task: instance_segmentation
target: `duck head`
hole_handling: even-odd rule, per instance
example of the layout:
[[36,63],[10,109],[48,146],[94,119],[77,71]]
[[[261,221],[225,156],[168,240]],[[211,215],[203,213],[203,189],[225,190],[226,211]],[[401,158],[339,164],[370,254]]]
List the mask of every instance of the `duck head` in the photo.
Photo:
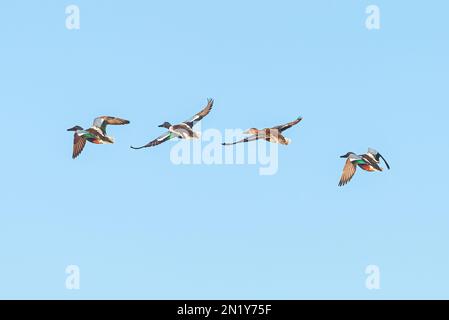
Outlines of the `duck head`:
[[352,152],[349,152],[344,155],[340,156],[340,158],[347,158],[351,156],[352,155],[356,155]]
[[258,134],[258,129],[256,128],[251,128],[243,132],[243,134]]
[[171,126],[172,125],[168,122],[164,122],[164,123],[158,126],[159,127],[169,129]]
[[74,131],[83,130],[83,128],[79,126],[75,126],[66,130],[69,131]]

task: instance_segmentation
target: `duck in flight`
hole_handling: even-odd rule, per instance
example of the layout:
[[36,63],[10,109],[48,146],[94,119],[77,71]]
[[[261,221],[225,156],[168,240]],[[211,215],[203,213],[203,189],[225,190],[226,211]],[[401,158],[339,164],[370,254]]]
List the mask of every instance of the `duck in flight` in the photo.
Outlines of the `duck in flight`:
[[286,145],[290,144],[291,139],[285,138],[282,133],[286,130],[299,123],[302,119],[302,117],[298,117],[297,119],[293,121],[286,124],[281,125],[270,128],[265,128],[261,130],[254,128],[252,128],[242,133],[249,134],[252,135],[238,141],[230,143],[222,143],[222,145],[234,145],[240,143],[244,143],[261,139],[263,139],[269,142],[281,144]]
[[119,118],[107,116],[102,116],[94,119],[93,125],[88,129],[84,130],[81,126],[74,126],[66,131],[74,131],[74,138],[72,158],[74,159],[78,157],[83,150],[87,141],[96,144],[114,144],[114,138],[107,135],[106,130],[107,125],[123,125],[131,123],[127,120]]
[[353,152],[349,152],[346,154],[341,156],[340,158],[347,158],[339,184],[339,186],[343,186],[347,184],[351,180],[354,175],[356,171],[357,166],[366,171],[372,172],[375,171],[384,171],[379,165],[381,159],[383,160],[387,168],[390,169],[389,165],[383,156],[377,151],[373,149],[369,148],[367,153],[361,155],[357,155]]
[[156,146],[162,143],[174,138],[185,139],[199,139],[200,135],[199,133],[193,130],[194,125],[200,121],[206,116],[208,115],[212,108],[214,103],[214,99],[208,99],[207,105],[201,111],[196,114],[191,118],[179,124],[172,125],[168,121],[158,126],[168,130],[167,132],[143,146],[139,147],[135,147],[131,146],[132,149],[139,149]]

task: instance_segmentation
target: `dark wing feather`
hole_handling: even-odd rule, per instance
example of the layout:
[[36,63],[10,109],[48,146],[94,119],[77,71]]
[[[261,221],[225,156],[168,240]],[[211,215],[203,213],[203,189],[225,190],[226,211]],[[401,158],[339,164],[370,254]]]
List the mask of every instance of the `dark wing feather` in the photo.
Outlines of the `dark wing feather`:
[[131,146],[131,148],[136,150],[144,148],[156,146],[173,138],[175,136],[169,131],[166,132],[166,133],[153,140],[147,144],[143,146],[139,147],[135,147]]
[[382,158],[382,159],[387,167],[388,170],[390,170],[390,167],[388,163],[383,156],[379,153],[378,152],[378,157]]
[[282,132],[286,130],[299,123],[302,119],[301,117],[300,117],[295,120],[291,122],[281,125],[274,127],[271,129],[276,129]]
[[188,125],[189,127],[193,128],[193,127],[196,123],[200,121],[207,115],[208,115],[212,108],[214,103],[214,100],[212,99],[208,99],[208,102],[204,109],[199,112],[196,114],[191,118],[183,122],[184,123]]
[[261,136],[259,135],[253,135],[251,136],[238,141],[231,143],[222,143],[222,145],[234,145],[240,143],[244,143],[257,140],[261,138]]
[[74,159],[78,157],[83,150],[86,143],[86,139],[83,138],[85,137],[79,136],[76,132],[74,135],[73,151],[72,158]]
[[346,161],[341,178],[339,184],[339,186],[343,186],[347,184],[352,178],[354,175],[356,171],[356,165],[348,158]]

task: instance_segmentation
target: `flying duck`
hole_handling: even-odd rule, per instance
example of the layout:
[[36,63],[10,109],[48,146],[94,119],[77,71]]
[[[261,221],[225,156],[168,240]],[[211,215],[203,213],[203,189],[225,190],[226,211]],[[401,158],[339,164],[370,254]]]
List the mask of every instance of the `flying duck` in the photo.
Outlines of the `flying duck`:
[[167,132],[143,146],[139,147],[135,147],[131,146],[132,149],[139,149],[156,146],[162,143],[174,138],[185,139],[199,139],[200,135],[198,132],[193,131],[194,125],[203,119],[211,110],[213,106],[214,100],[209,98],[207,104],[201,111],[196,114],[191,118],[179,124],[172,125],[168,121],[158,126],[168,130]]
[[243,143],[253,141],[260,139],[263,139],[269,142],[287,145],[292,141],[282,135],[283,130],[284,131],[299,123],[302,119],[302,117],[298,117],[297,119],[289,123],[270,128],[265,128],[261,130],[255,129],[257,128],[252,128],[242,133],[249,134],[252,135],[236,142],[228,143],[222,143],[222,145],[234,145],[239,143]]
[[361,155],[357,155],[352,152],[348,152],[347,154],[341,156],[340,158],[347,158],[339,184],[339,186],[343,186],[347,184],[351,180],[355,173],[358,166],[364,170],[369,172],[378,171],[384,171],[379,165],[381,159],[383,160],[388,170],[391,168],[383,156],[377,151],[371,148],[369,148],[367,153]]
[[74,159],[79,156],[83,149],[87,141],[96,144],[114,144],[114,138],[107,135],[106,130],[107,125],[123,125],[131,123],[127,120],[119,118],[107,116],[102,116],[94,119],[93,125],[88,129],[84,130],[81,126],[74,126],[66,131],[74,131],[74,136],[73,151],[72,158]]

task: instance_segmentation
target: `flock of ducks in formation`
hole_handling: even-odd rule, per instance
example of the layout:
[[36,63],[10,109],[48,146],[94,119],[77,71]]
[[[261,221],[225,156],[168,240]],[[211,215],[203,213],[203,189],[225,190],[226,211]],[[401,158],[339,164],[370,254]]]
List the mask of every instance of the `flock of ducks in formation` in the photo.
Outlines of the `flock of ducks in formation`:
[[[130,121],[116,117],[106,116],[102,116],[95,119],[92,126],[88,129],[84,129],[78,125],[66,130],[74,132],[73,152],[72,157],[74,159],[80,155],[84,148],[87,141],[96,144],[114,144],[114,139],[107,135],[106,129],[108,125],[125,125],[130,123]],[[208,98],[208,103],[202,110],[186,121],[173,125],[167,121],[158,126],[168,130],[159,137],[140,147],[135,147],[131,146],[132,149],[141,149],[156,146],[174,138],[183,139],[199,139],[200,133],[193,131],[193,126],[209,114],[213,106],[214,100]],[[339,186],[344,186],[351,180],[356,171],[357,167],[370,172],[384,170],[379,165],[381,158],[389,170],[391,168],[385,159],[380,153],[373,149],[369,148],[367,153],[358,155],[350,151],[340,157],[347,159],[340,179]],[[252,128],[244,132],[248,137],[238,141],[227,143],[221,143],[226,146],[255,141],[261,139],[269,142],[287,145],[292,141],[282,135],[283,132],[299,123],[303,119],[300,117],[293,121],[282,125],[269,128],[260,129]]]

